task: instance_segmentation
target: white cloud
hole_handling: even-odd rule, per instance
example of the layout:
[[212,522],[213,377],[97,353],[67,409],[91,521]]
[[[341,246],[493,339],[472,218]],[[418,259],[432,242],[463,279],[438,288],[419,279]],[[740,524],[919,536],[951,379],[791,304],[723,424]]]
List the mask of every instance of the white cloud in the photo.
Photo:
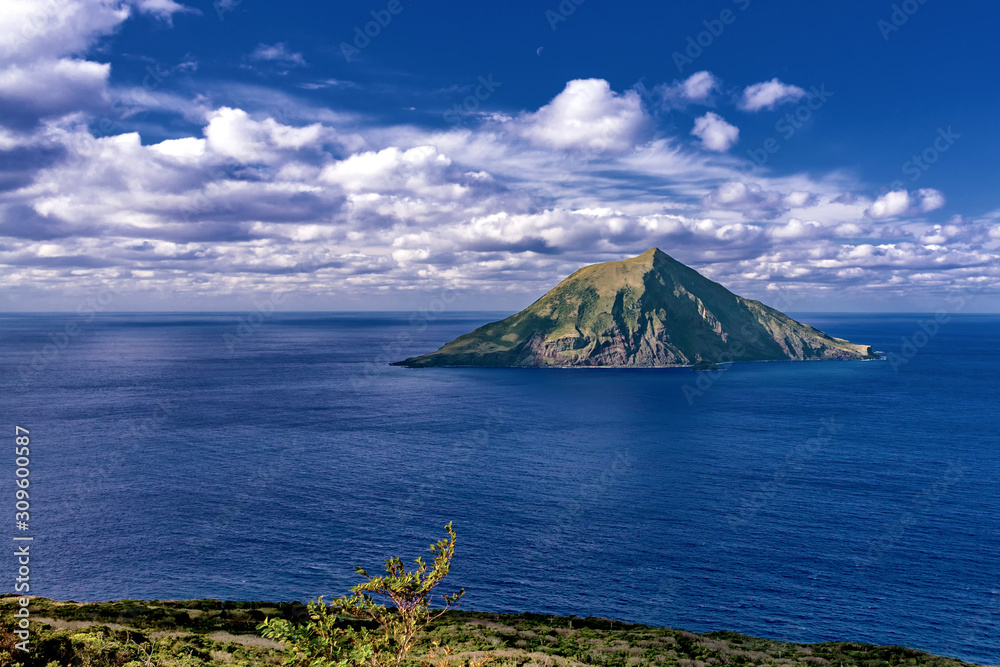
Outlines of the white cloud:
[[802,191],[794,191],[786,194],[776,190],[766,190],[758,183],[748,183],[741,181],[730,181],[721,184],[702,199],[703,206],[709,210],[721,209],[739,211],[746,216],[768,219],[777,217],[793,208],[813,207],[820,199],[813,193]]
[[38,2],[34,0],[8,0],[4,5],[4,29],[0,31],[0,124],[23,131],[31,128],[47,118],[58,117],[80,111],[91,111],[108,104],[107,82],[109,74],[108,65],[71,57],[84,53],[97,39],[114,31],[129,16],[129,5],[118,2],[91,0],[53,0],[49,2]]
[[[874,202],[857,194],[868,188],[845,174],[769,176],[743,181],[732,157],[695,149],[682,137],[645,135],[648,119],[639,101],[592,81],[568,87],[541,110],[445,131],[410,125],[388,126],[322,110],[295,109],[277,119],[263,112],[274,100],[244,108],[207,106],[188,116],[202,131],[150,145],[138,133],[96,138],[77,120],[43,124],[32,137],[57,156],[39,164],[26,179],[18,172],[0,193],[0,290],[70,295],[77,286],[99,283],[127,293],[231,297],[264,289],[339,296],[431,292],[445,287],[525,301],[581,265],[623,257],[656,245],[739,293],[759,299],[773,285],[815,295],[831,289],[850,295],[872,290],[919,290],[974,275],[999,278],[996,217],[930,226],[922,214],[944,203],[939,191],[926,189]],[[608,148],[581,161],[576,150],[593,148],[592,118],[619,118],[622,132]],[[916,219],[876,225],[863,214],[876,207],[888,217],[914,214]],[[24,135],[0,129],[0,146],[26,147]],[[560,134],[556,119],[576,119],[577,125]],[[496,308],[497,302],[486,296],[478,305]],[[739,138],[733,127],[723,144]]]
[[795,191],[784,196],[783,201],[789,208],[796,208],[810,205],[816,202],[816,197],[812,193],[801,191]]
[[943,207],[945,203],[944,195],[938,190],[927,188],[912,193],[902,190],[889,192],[876,199],[866,211],[866,215],[876,220],[881,220],[900,217],[906,215],[915,215],[934,211]]
[[62,56],[77,55],[87,50],[97,39],[114,31],[130,15],[130,6],[117,0],[52,0],[44,2],[37,0],[4,0],[4,28],[0,33],[0,63],[25,63],[43,59],[56,59]]
[[149,146],[150,150],[168,156],[181,160],[197,160],[201,158],[205,155],[207,140],[189,137],[172,140],[168,140]]
[[719,152],[725,152],[739,141],[739,129],[725,121],[722,117],[712,112],[709,112],[697,119],[691,134],[699,138],[706,149]]
[[26,131],[46,120],[78,112],[94,111],[107,105],[110,99],[107,87],[110,69],[108,65],[79,58],[99,39],[114,32],[129,16],[133,9],[167,20],[175,13],[194,10],[169,0],[45,0],[5,0],[3,8],[4,27],[0,32],[0,124]]
[[776,225],[768,228],[768,232],[771,237],[778,239],[801,239],[813,237],[818,235],[822,232],[823,228],[820,223],[813,221],[801,221],[793,218],[783,225]]
[[891,191],[875,200],[867,212],[874,219],[884,219],[897,217],[907,212],[911,206],[911,199],[908,191]]
[[348,192],[364,192],[389,193],[404,191],[425,195],[433,193],[435,197],[446,198],[461,196],[465,189],[458,174],[451,173],[452,161],[432,146],[421,146],[404,151],[394,146],[377,152],[371,151],[353,155],[346,159],[329,165],[322,170],[321,179],[325,182],[338,185]]
[[293,52],[289,50],[286,44],[280,42],[272,45],[259,44],[249,57],[253,60],[274,62],[287,67],[305,66],[306,62],[302,54],[297,52]]
[[856,222],[846,222],[836,226],[834,229],[834,233],[837,237],[846,238],[863,236],[871,233],[871,229],[867,226]]
[[319,123],[300,128],[283,125],[270,118],[260,121],[254,121],[244,110],[223,107],[213,113],[205,130],[205,134],[210,148],[217,153],[247,163],[259,161],[272,161],[280,153],[321,146],[323,140],[333,136]]
[[0,32],[0,62],[13,62],[24,63],[42,59],[52,59],[64,56],[81,55],[91,47],[97,39],[114,32],[130,15],[133,9],[167,20],[174,14],[180,12],[199,13],[196,9],[167,0],[3,0],[4,28]]
[[683,81],[675,81],[669,85],[664,84],[656,87],[653,92],[658,96],[660,104],[666,109],[683,108],[691,103],[711,104],[712,93],[719,89],[720,83],[718,79],[708,71],[701,71],[693,74]]
[[537,144],[559,149],[579,149],[596,152],[623,152],[634,148],[638,138],[648,123],[648,117],[643,108],[638,93],[632,90],[620,95],[612,91],[608,82],[601,79],[583,79],[570,81],[562,92],[536,112],[522,115],[517,121],[521,134]]
[[919,207],[922,212],[930,212],[942,208],[945,204],[945,199],[942,193],[934,189],[921,189],[915,193],[920,198]]
[[702,71],[693,74],[683,82],[682,88],[685,99],[696,102],[703,102],[707,100],[713,91],[719,87],[719,82],[710,72]]
[[988,240],[991,234],[988,228],[980,225],[971,224],[958,216],[954,216],[945,224],[935,224],[924,230],[919,239],[920,243],[942,245],[956,242],[971,243]]
[[201,12],[194,8],[178,3],[174,0],[134,0],[136,5],[141,12],[151,14],[169,23],[175,13],[185,13],[200,14]]
[[742,109],[748,111],[758,111],[764,109],[772,109],[783,104],[797,101],[806,96],[806,91],[797,86],[782,83],[779,79],[775,78],[770,81],[754,84],[745,89],[738,106]]
[[13,117],[22,116],[31,119],[52,116],[59,116],[83,110],[98,108],[108,104],[107,85],[110,69],[109,65],[82,60],[65,58],[57,60],[43,60],[24,65],[12,65],[0,70],[0,107],[8,110],[8,123]]

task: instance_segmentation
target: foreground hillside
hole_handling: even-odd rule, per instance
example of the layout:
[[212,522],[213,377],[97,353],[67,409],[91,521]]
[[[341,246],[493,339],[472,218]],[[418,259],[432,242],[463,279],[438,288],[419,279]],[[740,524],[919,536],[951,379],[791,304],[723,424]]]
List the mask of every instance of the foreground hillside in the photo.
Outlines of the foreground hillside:
[[[845,643],[802,645],[765,640],[729,632],[703,634],[589,618],[451,611],[432,625],[418,652],[418,661],[435,639],[454,646],[456,665],[490,650],[496,667],[598,665],[606,666],[667,665],[682,667],[781,665],[881,666],[892,665],[959,667],[969,664],[904,648]],[[133,667],[162,666],[195,667],[280,665],[283,658],[279,644],[260,638],[255,628],[266,616],[302,619],[306,607],[298,603],[225,602],[213,600],[173,601],[121,601],[88,605],[35,598],[32,604],[32,654],[14,653],[12,632],[16,598],[0,598],[0,665],[16,667],[96,666]]]
[[437,351],[396,363],[408,367],[455,366],[541,366],[640,367],[709,366],[722,362],[776,360],[854,360],[875,358],[872,348],[834,338],[757,301],[740,297],[655,248],[633,258],[581,268],[524,310],[501,321],[488,324],[449,343]]

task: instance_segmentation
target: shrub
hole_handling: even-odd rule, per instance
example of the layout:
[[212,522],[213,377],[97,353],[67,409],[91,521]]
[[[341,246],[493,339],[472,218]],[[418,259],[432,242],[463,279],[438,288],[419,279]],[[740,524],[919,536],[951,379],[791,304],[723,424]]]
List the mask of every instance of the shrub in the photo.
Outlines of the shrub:
[[[358,566],[354,569],[367,580],[352,588],[351,594],[325,603],[322,597],[308,604],[308,620],[300,625],[278,618],[268,618],[258,626],[265,638],[283,642],[286,648],[285,665],[296,667],[348,667],[354,665],[373,667],[399,667],[414,648],[421,630],[458,603],[464,594],[464,588],[455,593],[442,595],[444,606],[440,609],[430,608],[432,592],[449,573],[456,540],[454,528],[450,523],[444,527],[449,535],[428,548],[435,558],[431,567],[419,556],[415,561],[417,568],[409,572],[399,557],[390,557],[384,565],[386,575],[372,576]],[[449,662],[452,650],[435,645],[429,657],[428,665],[443,665]],[[475,664],[480,667],[490,660],[489,655]]]

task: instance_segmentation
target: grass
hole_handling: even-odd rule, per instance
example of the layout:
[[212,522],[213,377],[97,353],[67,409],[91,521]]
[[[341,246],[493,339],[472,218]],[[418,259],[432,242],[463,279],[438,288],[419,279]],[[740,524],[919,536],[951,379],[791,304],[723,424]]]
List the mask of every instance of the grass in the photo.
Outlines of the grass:
[[[451,611],[430,627],[416,653],[418,658],[426,654],[435,639],[454,647],[456,666],[490,651],[496,656],[495,667],[546,667],[663,665],[674,667],[755,666],[898,666],[961,667],[970,664],[901,647],[883,647],[853,643],[789,644],[724,631],[705,634],[591,618]],[[122,600],[104,603],[64,603],[36,597],[32,602],[32,654],[13,651],[13,614],[17,605],[15,597],[0,598],[0,665],[15,667],[261,667],[281,664],[283,657],[280,645],[260,637],[255,626],[267,616],[280,616],[293,620],[304,617],[305,605],[297,603],[228,602],[213,600],[167,601]]]

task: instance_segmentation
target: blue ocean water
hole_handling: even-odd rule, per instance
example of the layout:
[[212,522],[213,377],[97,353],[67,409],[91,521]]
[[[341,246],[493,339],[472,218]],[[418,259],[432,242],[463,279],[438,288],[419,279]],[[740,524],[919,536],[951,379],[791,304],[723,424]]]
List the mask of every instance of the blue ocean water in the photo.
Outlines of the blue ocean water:
[[[0,404],[12,446],[0,461],[0,486],[13,488],[15,423],[32,432],[32,593],[59,599],[173,598],[300,599],[341,594],[357,581],[352,565],[376,569],[389,553],[413,559],[454,520],[460,541],[450,583],[467,588],[465,609],[592,615],[702,631],[722,629],[799,642],[846,640],[903,645],[978,662],[1000,664],[1000,415],[997,411],[1000,316],[953,315],[935,327],[929,315],[798,315],[824,331],[888,353],[881,362],[739,363],[712,374],[686,370],[402,369],[385,363],[427,351],[498,316],[487,312],[414,317],[407,314],[99,314],[0,315],[3,389]],[[12,583],[15,562],[6,555],[0,577]],[[3,500],[13,534],[13,493]]]

